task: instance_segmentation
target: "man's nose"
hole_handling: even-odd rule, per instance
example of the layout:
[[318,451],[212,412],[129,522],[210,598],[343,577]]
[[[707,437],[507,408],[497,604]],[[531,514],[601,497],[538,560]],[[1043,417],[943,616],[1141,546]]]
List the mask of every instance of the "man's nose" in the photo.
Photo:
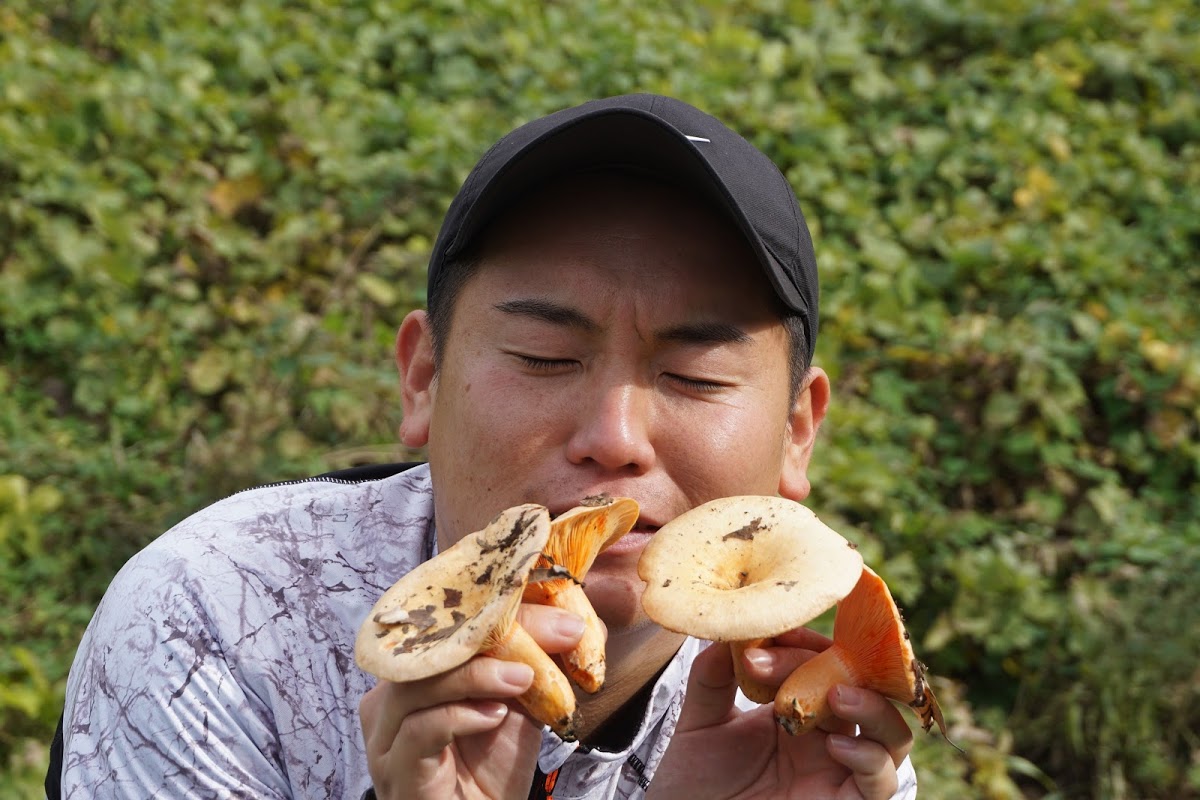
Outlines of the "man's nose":
[[589,402],[580,403],[578,422],[567,445],[567,459],[574,464],[593,463],[611,471],[625,471],[637,474],[647,471],[654,464],[655,454],[650,435],[652,410],[648,392],[634,385],[624,384],[609,387],[592,395]]

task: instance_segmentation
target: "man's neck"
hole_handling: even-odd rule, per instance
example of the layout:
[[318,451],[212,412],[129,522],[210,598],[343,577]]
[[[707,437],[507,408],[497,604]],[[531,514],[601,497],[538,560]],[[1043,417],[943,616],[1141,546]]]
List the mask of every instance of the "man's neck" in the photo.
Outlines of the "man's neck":
[[630,744],[643,718],[651,695],[654,682],[678,650],[685,637],[654,626],[610,638],[606,647],[606,678],[602,690],[593,696],[577,692],[582,723],[579,729],[579,739],[589,747],[614,751],[623,749]]

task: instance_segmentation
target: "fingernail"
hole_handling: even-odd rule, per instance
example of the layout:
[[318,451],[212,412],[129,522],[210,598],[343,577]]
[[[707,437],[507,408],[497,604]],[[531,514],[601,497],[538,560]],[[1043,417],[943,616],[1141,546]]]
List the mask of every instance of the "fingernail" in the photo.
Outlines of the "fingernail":
[[853,752],[858,746],[857,741],[853,738],[831,733],[828,737],[828,745],[835,750],[845,753]]
[[484,717],[494,720],[499,720],[504,718],[507,714],[509,709],[505,704],[501,703],[486,702],[478,704],[478,710]]
[[862,694],[858,689],[846,686],[838,686],[836,691],[839,704],[847,708],[856,707],[862,703]]
[[744,651],[744,656],[747,662],[759,669],[767,670],[771,668],[775,661],[774,655],[767,651],[760,649],[752,648]]
[[531,685],[534,675],[533,669],[524,663],[512,662],[502,662],[498,674],[501,681],[510,686],[524,690]]
[[565,613],[558,616],[554,624],[554,629],[557,634],[567,638],[576,638],[582,635],[584,631],[585,625],[584,621],[579,617],[573,614]]

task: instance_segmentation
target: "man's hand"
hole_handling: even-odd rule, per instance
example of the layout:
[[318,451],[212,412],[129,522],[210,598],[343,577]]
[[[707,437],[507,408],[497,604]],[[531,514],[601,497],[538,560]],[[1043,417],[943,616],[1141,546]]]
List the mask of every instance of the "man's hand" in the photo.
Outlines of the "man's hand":
[[[526,716],[512,700],[529,688],[534,671],[524,664],[480,656],[449,672],[428,679],[401,684],[382,681],[362,698],[360,712],[370,772],[378,799],[402,798],[442,800],[449,798],[476,798],[492,800],[527,798],[541,741],[542,725]],[[547,653],[561,653],[576,645],[583,631],[579,617],[552,607],[526,605],[521,608],[520,622]]]
[[[728,645],[713,645],[694,661],[681,717],[674,736],[647,794],[651,798],[700,797],[711,798],[809,798],[813,800],[888,800],[898,789],[897,767],[912,749],[912,733],[900,711],[881,695],[867,690],[837,687],[830,691],[830,703],[838,719],[828,730],[816,730],[801,736],[790,736],[775,722],[770,704],[744,713],[734,706],[736,687]],[[750,676],[777,687],[795,667],[829,645],[829,639],[801,628],[777,638],[775,647],[747,651]]]

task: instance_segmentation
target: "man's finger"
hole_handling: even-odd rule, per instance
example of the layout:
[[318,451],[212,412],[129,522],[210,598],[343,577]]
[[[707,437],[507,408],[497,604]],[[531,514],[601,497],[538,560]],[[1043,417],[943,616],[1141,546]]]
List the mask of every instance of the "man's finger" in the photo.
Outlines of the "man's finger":
[[859,729],[859,738],[875,741],[882,745],[891,757],[894,767],[899,765],[912,749],[913,739],[911,728],[899,709],[877,692],[843,686],[835,686],[828,695],[831,708],[838,718],[857,725]]
[[794,670],[820,652],[824,651],[833,642],[829,638],[806,628],[797,628],[774,637],[761,647],[747,648],[742,655],[742,666],[749,678],[769,686],[779,687]]
[[839,717],[832,716],[818,723],[817,728],[827,733],[838,734],[849,737],[853,737],[858,735],[858,727],[855,723],[840,719]]
[[[389,741],[379,743],[368,737],[368,766],[378,797],[383,798],[447,797],[446,788],[457,780],[455,773],[467,766],[484,764],[500,740],[518,745],[509,757],[517,756],[515,761],[505,761],[512,769],[473,771],[473,778],[479,782],[482,797],[525,797],[541,739],[541,726],[507,704],[496,701],[463,701],[445,704],[414,712],[403,720],[397,735]],[[453,744],[457,749],[451,758],[448,747]]]
[[687,692],[676,732],[680,733],[709,727],[727,720],[735,711],[734,703],[737,687],[728,644],[717,643],[709,647],[694,660],[688,682]]
[[816,651],[791,647],[768,646],[759,648],[747,648],[742,654],[743,666],[748,677],[761,683],[777,688],[801,665],[817,655]]
[[533,679],[533,670],[524,664],[485,657],[477,657],[453,670],[424,680],[405,683],[382,682],[366,694],[359,705],[364,734],[377,743],[395,739],[404,720],[415,712],[449,703],[471,700],[505,700],[517,697],[528,688]]
[[422,759],[439,758],[444,748],[450,745],[456,737],[464,737],[492,730],[502,724],[510,709],[503,703],[495,701],[471,701],[446,704],[416,712],[405,718],[400,727],[398,735],[394,738],[391,756],[395,763],[413,764]]
[[830,757],[850,770],[851,775],[842,786],[837,796],[841,800],[886,800],[894,795],[898,787],[898,777],[895,765],[886,749],[880,743],[858,737],[848,737],[834,734],[826,738],[826,746]]
[[774,637],[774,645],[804,649],[816,652],[820,652],[828,648],[832,643],[831,639],[808,628],[798,628]]
[[567,652],[577,645],[584,631],[584,622],[582,618],[571,612],[553,606],[525,603],[520,606],[518,613],[518,621],[545,652],[552,654]]

